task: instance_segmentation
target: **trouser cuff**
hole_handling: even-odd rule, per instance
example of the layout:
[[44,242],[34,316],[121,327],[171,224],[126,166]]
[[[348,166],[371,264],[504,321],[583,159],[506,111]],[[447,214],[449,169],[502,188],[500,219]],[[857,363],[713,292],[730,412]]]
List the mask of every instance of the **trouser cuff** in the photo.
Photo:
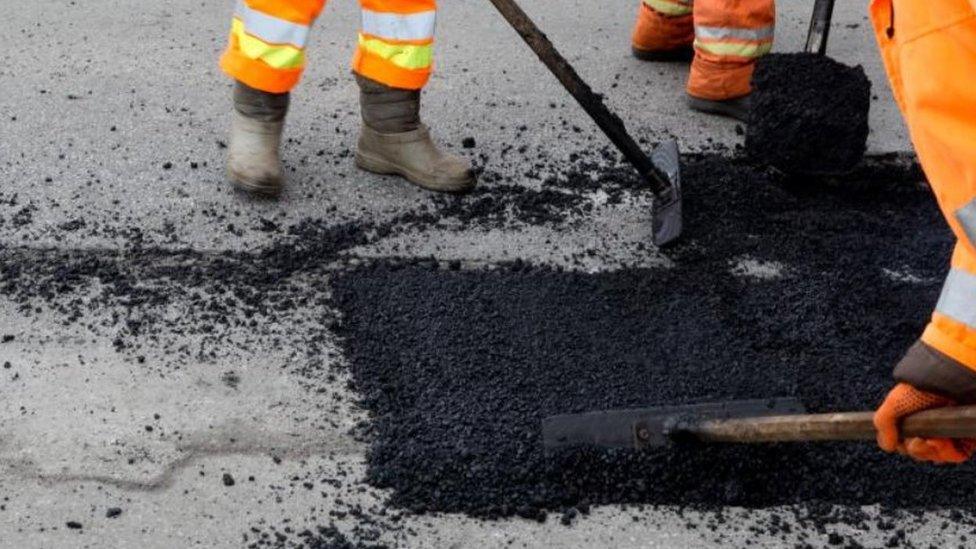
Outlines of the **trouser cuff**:
[[961,404],[976,403],[976,372],[946,355],[922,341],[917,341],[907,352],[900,362],[895,366],[894,375],[896,381],[907,383],[921,390],[949,397]]

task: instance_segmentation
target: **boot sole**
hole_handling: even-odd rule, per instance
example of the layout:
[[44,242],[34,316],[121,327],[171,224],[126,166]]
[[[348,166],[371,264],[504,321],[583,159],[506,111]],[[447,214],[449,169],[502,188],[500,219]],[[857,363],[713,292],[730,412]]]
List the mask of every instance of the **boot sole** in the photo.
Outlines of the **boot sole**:
[[748,111],[739,106],[730,104],[720,101],[716,101],[697,98],[688,96],[687,105],[693,110],[709,114],[713,114],[732,118],[744,123],[748,123],[749,115]]
[[229,168],[227,174],[228,180],[235,189],[254,195],[271,198],[278,197],[281,193],[282,189],[282,185],[263,185],[253,181],[230,169]]
[[689,46],[670,50],[657,51],[653,50],[645,50],[632,46],[632,53],[635,58],[644,61],[669,62],[684,62],[691,61],[694,56],[694,52],[693,48]]
[[468,192],[474,188],[476,181],[474,177],[469,177],[452,181],[432,183],[422,175],[378,157],[357,150],[355,162],[359,168],[372,173],[383,175],[397,175],[403,177],[413,184],[424,189],[437,192],[456,193]]

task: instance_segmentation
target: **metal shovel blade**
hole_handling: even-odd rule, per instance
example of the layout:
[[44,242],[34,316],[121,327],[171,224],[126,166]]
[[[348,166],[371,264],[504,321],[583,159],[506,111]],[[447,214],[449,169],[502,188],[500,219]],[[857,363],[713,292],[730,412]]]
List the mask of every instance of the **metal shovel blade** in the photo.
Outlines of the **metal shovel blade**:
[[545,449],[553,449],[576,446],[589,446],[640,449],[668,445],[677,426],[680,431],[680,425],[708,420],[772,416],[805,413],[805,408],[796,398],[772,398],[682,405],[650,408],[623,409],[558,415],[545,418],[542,423],[543,442]]
[[663,142],[656,147],[650,157],[651,161],[660,173],[666,177],[668,185],[665,191],[656,195],[652,211],[653,243],[658,246],[663,246],[677,239],[681,236],[683,229],[682,196],[680,169],[680,157],[676,141],[672,140]]

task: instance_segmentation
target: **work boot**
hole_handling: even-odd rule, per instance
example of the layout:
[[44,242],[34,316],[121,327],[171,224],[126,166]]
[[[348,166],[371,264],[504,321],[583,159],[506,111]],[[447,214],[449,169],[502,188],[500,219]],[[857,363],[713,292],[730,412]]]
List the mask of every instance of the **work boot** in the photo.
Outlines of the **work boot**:
[[375,173],[400,175],[412,183],[425,189],[441,192],[463,192],[471,190],[475,186],[476,180],[468,162],[462,158],[442,152],[434,143],[427,128],[421,123],[419,114],[420,91],[393,88],[361,76],[355,75],[361,91],[360,99],[363,124],[356,154],[356,163],[359,168]]
[[279,156],[279,146],[289,102],[289,94],[273,94],[252,88],[238,81],[234,90],[234,110],[228,152],[228,173],[230,181],[236,188],[252,193],[267,196],[277,196],[283,187],[284,179]]
[[735,98],[723,100],[711,100],[688,95],[687,98],[688,106],[692,109],[701,112],[734,118],[744,123],[748,123],[751,106],[751,95],[747,95]]
[[662,50],[645,50],[632,45],[632,53],[634,57],[642,61],[663,62],[687,62],[693,59],[694,55],[694,49],[690,46],[680,46],[672,49]]
[[632,53],[636,58],[646,61],[690,61],[694,54],[692,46],[694,38],[694,32],[692,15],[689,6],[688,13],[674,16],[665,15],[656,11],[645,3],[641,1],[632,35]]

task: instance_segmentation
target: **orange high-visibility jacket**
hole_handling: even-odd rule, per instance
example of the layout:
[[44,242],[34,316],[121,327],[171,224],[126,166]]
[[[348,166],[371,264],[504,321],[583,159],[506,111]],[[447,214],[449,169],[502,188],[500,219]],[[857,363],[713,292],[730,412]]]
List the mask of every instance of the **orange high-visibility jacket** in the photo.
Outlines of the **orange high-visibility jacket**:
[[951,270],[931,320],[922,337],[922,341],[963,365],[976,371],[976,5],[976,0],[873,0],[870,11],[886,69],[898,104],[905,118],[919,159],[941,208],[958,241],[952,259]]
[[[221,67],[230,76],[254,88],[273,93],[289,92],[298,82],[305,66],[305,47],[311,27],[327,0],[238,0],[233,20],[228,46],[221,59]],[[436,13],[436,0],[361,0],[362,22],[352,68],[358,74],[389,86],[404,89],[421,89],[430,77]]]

